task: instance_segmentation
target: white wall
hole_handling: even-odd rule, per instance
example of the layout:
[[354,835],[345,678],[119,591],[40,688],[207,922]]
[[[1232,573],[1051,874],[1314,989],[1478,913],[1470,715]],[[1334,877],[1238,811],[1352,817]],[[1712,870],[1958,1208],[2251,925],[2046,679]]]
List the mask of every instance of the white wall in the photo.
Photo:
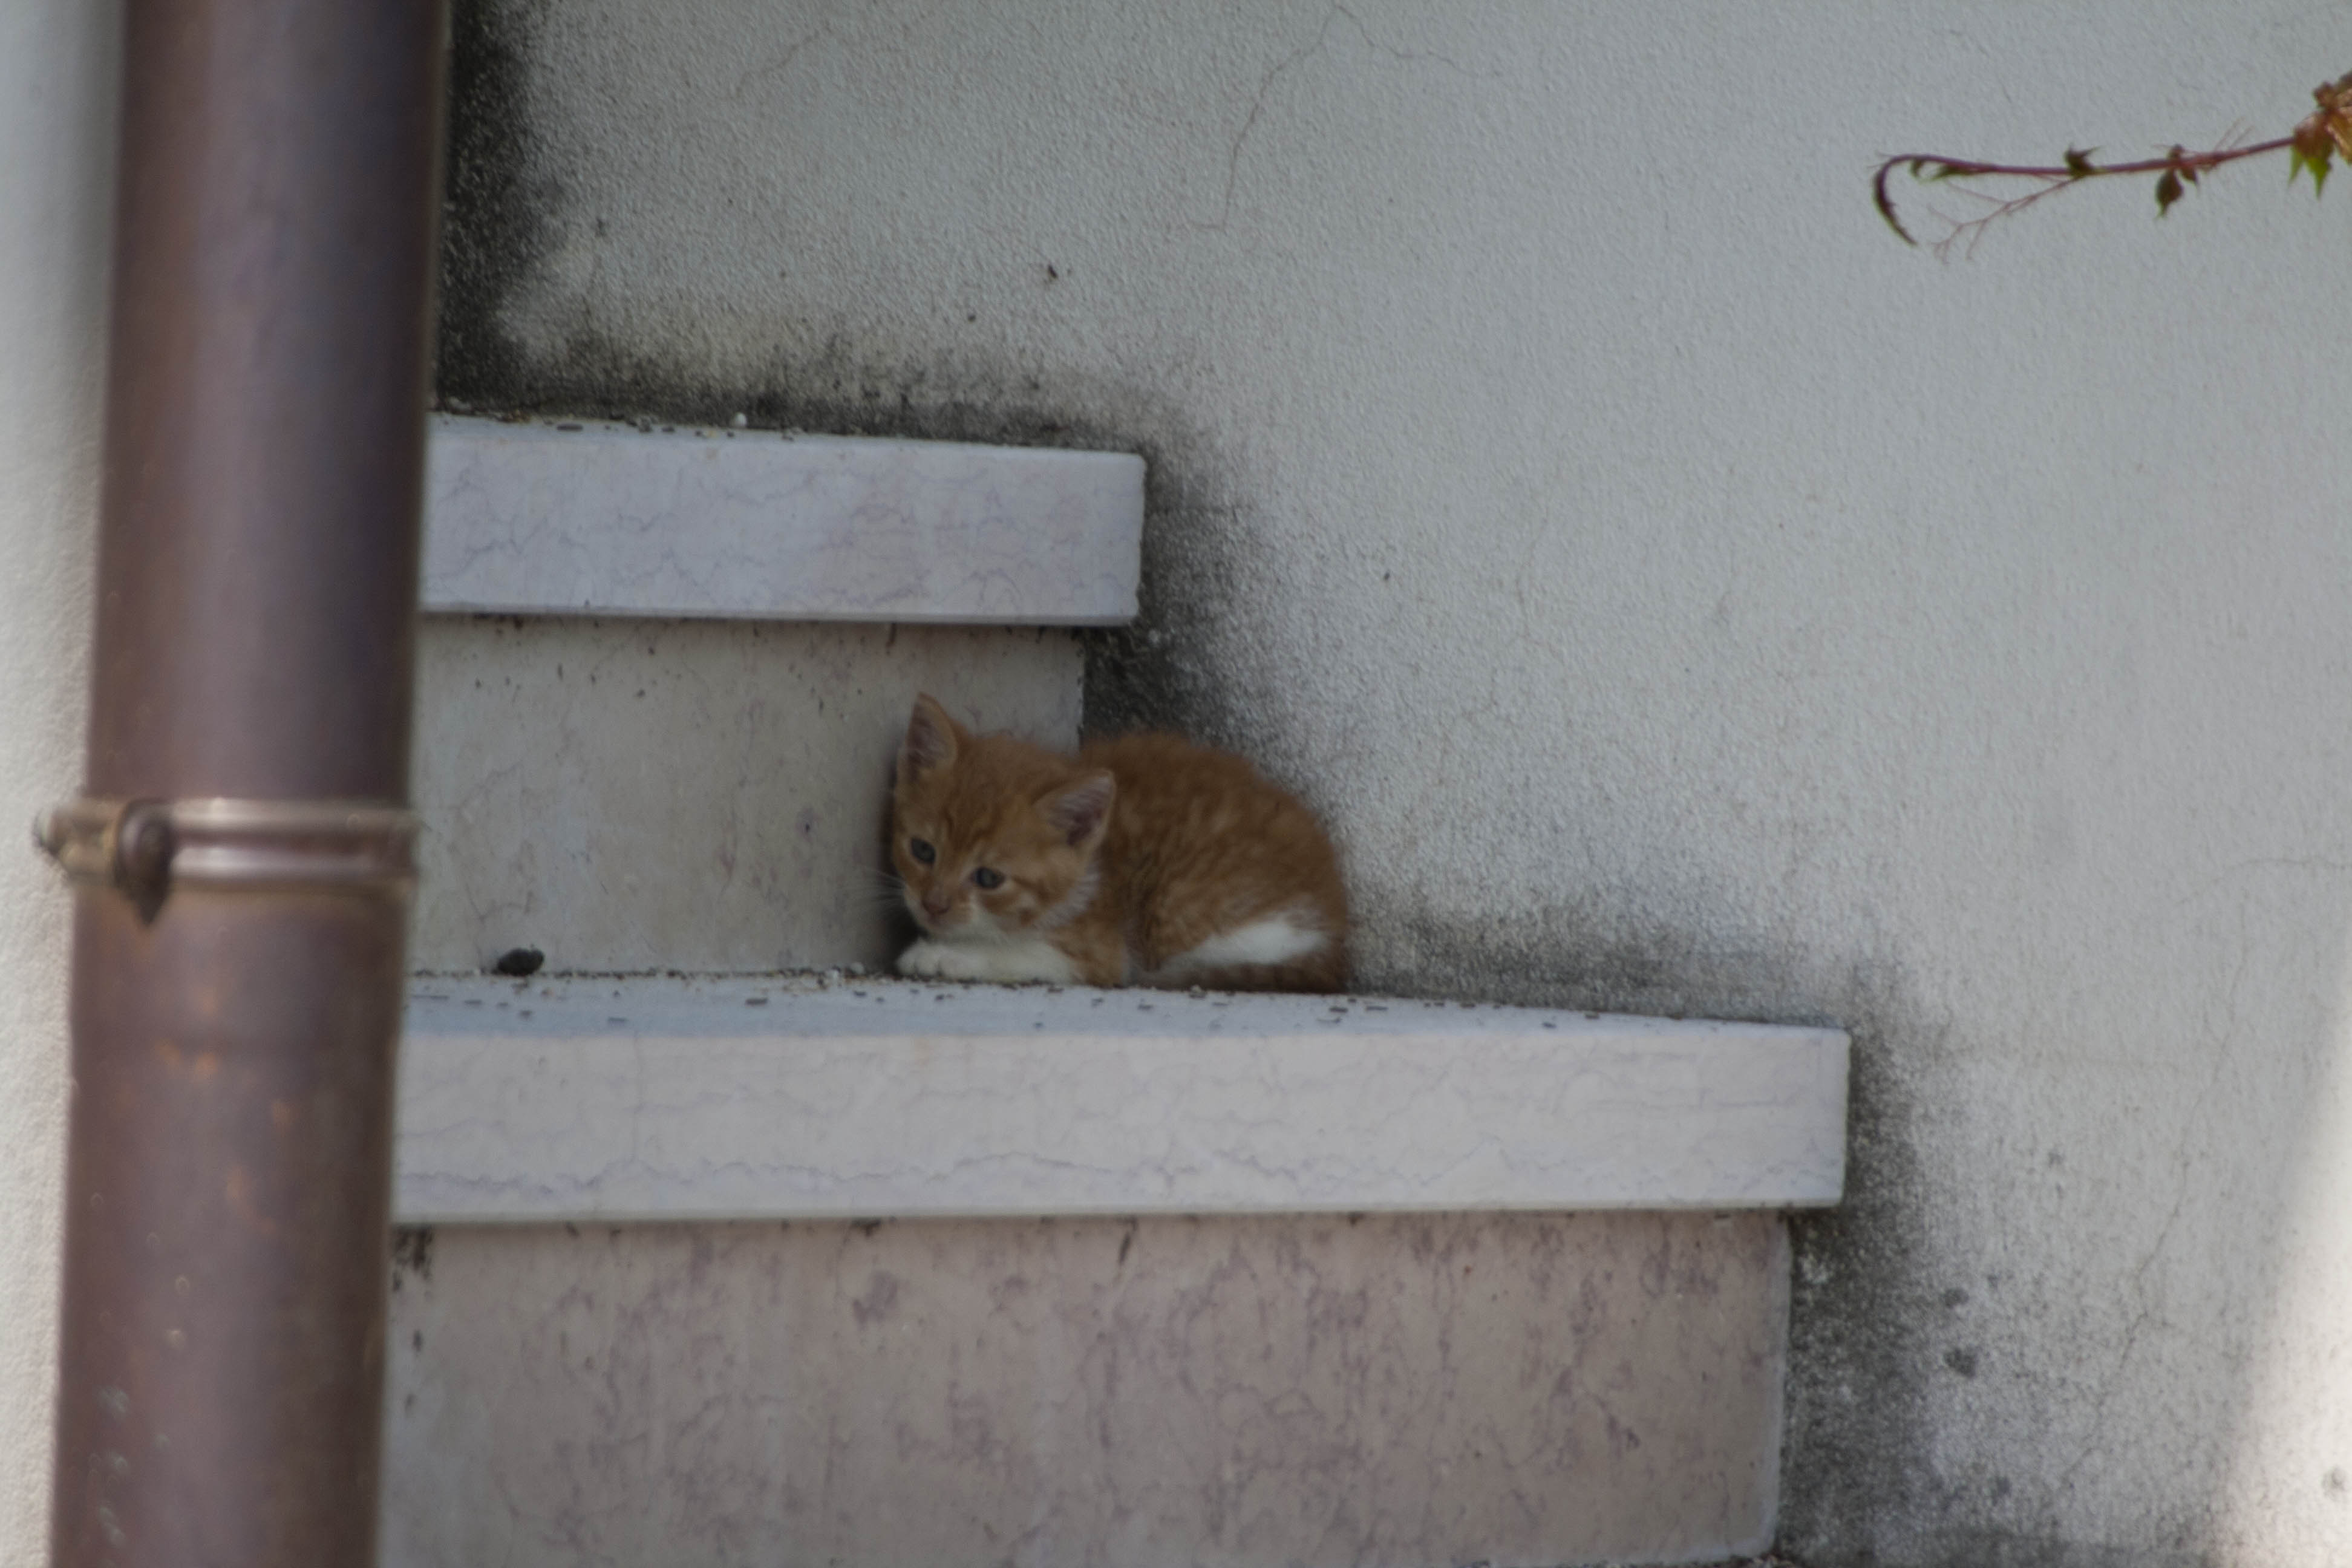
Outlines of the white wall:
[[[2352,710],[2340,275],[2347,191],[2315,205],[2272,163],[2223,175],[2158,226],[2145,191],[2075,193],[1946,268],[1890,240],[1863,196],[1872,155],[1915,147],[2048,156],[2073,141],[2121,153],[2290,121],[2336,58],[2334,5],[1475,7],[792,6],[577,3],[500,35],[527,47],[515,244],[530,262],[493,301],[519,352],[466,384],[594,402],[741,405],[875,428],[1077,426],[1153,455],[1157,644],[1103,663],[1104,711],[1168,710],[1246,745],[1323,804],[1344,835],[1374,984],[1845,1022],[1859,1035],[1853,1203],[1800,1238],[1789,1538],[1820,1562],[2321,1564],[2352,1554],[2347,988],[2352,982],[2352,847],[2344,754]],[[0,826],[70,790],[77,775],[110,112],[110,7],[18,0],[0,30]],[[0,1561],[23,1561],[43,1540],[61,1116],[63,898],[29,852],[0,855]]]
[[111,184],[115,8],[81,0],[16,0],[0,9],[0,1563],[37,1563],[46,1553],[67,1062],[64,1021],[68,898],[26,834],[37,809],[72,795],[79,774],[102,366],[103,280]]
[[2074,192],[1947,267],[1890,237],[1866,200],[1874,156],[1915,148],[2048,158],[2072,142],[2123,153],[2289,124],[2342,58],[2341,5],[1038,5],[497,3],[460,20],[472,60],[458,227],[481,246],[453,279],[444,390],[496,401],[1128,445],[1153,459],[1149,635],[1097,658],[1095,715],[1179,718],[1251,750],[1324,807],[1343,837],[1372,985],[1846,1024],[1858,1035],[1853,1203],[1800,1235],[1786,1538],[1813,1562],[2319,1564],[2352,1557],[2352,1364],[2345,997],[2352,977],[2352,547],[2342,268],[2352,190],[2315,205],[2275,162],[2222,174],[2158,225],[2146,187]]

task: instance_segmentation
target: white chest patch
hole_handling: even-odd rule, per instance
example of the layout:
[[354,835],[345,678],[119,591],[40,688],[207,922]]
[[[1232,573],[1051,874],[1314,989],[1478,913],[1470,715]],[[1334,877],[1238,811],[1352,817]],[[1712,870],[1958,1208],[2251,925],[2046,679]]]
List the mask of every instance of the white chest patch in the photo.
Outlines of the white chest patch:
[[1173,976],[1203,970],[1255,965],[1275,965],[1289,963],[1324,950],[1329,933],[1301,923],[1288,913],[1264,918],[1213,938],[1169,960],[1160,972]]

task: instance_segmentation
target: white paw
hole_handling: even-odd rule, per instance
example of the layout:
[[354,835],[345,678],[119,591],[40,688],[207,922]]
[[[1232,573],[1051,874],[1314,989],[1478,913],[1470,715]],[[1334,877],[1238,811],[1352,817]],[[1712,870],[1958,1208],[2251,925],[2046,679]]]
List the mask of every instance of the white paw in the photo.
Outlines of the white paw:
[[924,938],[911,944],[898,959],[896,967],[901,974],[913,977],[965,980],[981,978],[972,955],[952,945]]
[[900,973],[913,977],[1016,984],[1041,982],[1069,984],[1075,978],[1075,968],[1066,956],[1043,941],[993,942],[982,943],[951,943],[927,938],[917,941],[899,956],[896,965]]

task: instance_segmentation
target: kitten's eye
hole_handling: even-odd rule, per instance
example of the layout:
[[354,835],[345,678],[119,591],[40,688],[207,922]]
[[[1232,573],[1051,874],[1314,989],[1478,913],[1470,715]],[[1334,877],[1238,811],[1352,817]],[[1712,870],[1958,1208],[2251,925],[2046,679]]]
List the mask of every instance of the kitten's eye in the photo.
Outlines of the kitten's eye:
[[992,889],[1000,886],[1005,879],[1001,873],[990,868],[982,867],[972,871],[972,879],[982,889]]
[[936,854],[934,847],[926,840],[918,837],[909,839],[908,847],[910,857],[919,864],[929,865],[935,861]]

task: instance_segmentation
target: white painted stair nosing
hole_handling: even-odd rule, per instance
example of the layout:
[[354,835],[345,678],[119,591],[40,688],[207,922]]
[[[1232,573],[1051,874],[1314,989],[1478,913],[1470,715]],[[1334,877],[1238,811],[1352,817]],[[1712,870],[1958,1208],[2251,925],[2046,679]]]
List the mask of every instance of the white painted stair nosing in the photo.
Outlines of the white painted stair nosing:
[[1233,997],[769,977],[503,981],[421,979],[412,990],[399,1083],[394,1216],[403,1224],[1080,1215],[1797,1207],[1835,1204],[1842,1192],[1848,1037],[1835,1029],[1690,1022],[1368,998]]
[[725,429],[650,429],[604,422],[518,422],[436,415],[429,422],[421,602],[426,612],[601,615],[1032,626],[1110,626],[1136,616],[1145,466],[1136,455]]

